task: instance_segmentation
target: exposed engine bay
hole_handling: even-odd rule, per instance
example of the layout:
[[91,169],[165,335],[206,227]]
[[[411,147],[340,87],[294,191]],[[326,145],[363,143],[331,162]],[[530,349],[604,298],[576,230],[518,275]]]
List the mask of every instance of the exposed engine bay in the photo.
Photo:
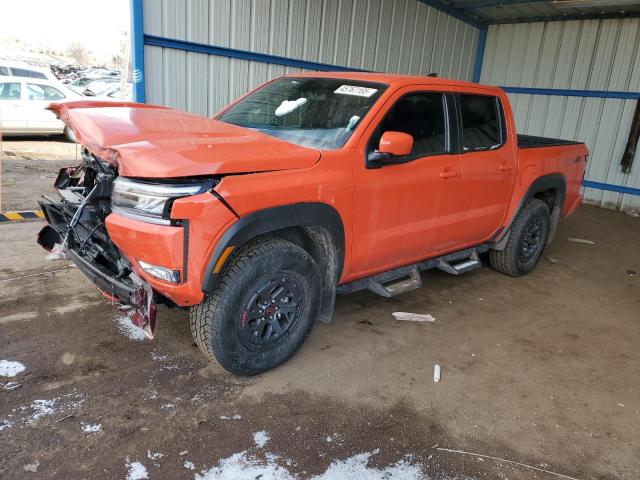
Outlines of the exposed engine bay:
[[123,256],[108,236],[105,219],[111,212],[111,197],[114,180],[119,176],[116,166],[97,157],[83,147],[82,161],[78,166],[61,168],[54,185],[61,198],[56,200],[43,196],[39,202],[48,224],[39,232],[38,243],[49,251],[55,250],[73,261],[84,275],[102,291],[105,296],[113,301],[133,307],[132,321],[144,330],[148,337],[152,338],[155,325],[156,308],[151,287],[133,272],[129,260]]

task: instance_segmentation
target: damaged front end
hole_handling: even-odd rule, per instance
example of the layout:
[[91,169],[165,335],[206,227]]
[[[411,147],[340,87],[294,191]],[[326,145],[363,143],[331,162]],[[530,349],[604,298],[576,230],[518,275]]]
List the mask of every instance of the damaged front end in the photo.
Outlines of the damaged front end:
[[83,147],[81,165],[61,169],[54,185],[60,196],[59,201],[43,196],[39,203],[48,224],[38,233],[38,243],[49,251],[55,250],[71,259],[82,273],[103,292],[105,296],[113,301],[131,306],[133,310],[131,317],[133,323],[142,328],[148,337],[152,339],[155,327],[156,309],[153,291],[149,285],[133,272],[129,260],[121,253],[108,236],[105,219],[111,212],[111,198],[113,183],[118,175],[116,164],[100,159]]

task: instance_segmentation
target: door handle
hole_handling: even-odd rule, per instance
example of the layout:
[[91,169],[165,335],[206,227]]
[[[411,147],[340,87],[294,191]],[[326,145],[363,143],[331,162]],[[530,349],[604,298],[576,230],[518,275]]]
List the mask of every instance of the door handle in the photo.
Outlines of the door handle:
[[454,177],[458,175],[458,172],[453,170],[445,170],[439,173],[440,178],[449,178]]
[[510,170],[514,169],[513,164],[500,164],[498,168],[503,171]]

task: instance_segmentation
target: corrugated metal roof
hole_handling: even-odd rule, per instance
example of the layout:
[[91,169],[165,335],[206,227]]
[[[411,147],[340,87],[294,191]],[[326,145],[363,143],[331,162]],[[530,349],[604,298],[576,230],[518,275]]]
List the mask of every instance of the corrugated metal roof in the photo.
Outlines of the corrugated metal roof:
[[561,21],[563,16],[573,19],[577,16],[588,18],[595,16],[620,15],[640,15],[640,2],[633,0],[535,0],[531,1],[513,0],[449,0],[445,3],[462,10],[468,14],[477,16],[489,23],[538,21],[546,18]]

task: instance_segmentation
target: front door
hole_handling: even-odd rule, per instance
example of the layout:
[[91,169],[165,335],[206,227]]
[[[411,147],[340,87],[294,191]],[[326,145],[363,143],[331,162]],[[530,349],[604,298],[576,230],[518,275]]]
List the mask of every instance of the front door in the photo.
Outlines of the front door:
[[[441,90],[427,86],[406,88],[396,93],[378,114],[363,136],[358,148],[360,161],[356,161],[354,176],[355,188],[354,240],[352,248],[352,275],[365,276],[433,256],[441,251],[450,227],[454,226],[456,201],[460,177],[460,156],[453,152],[449,126],[449,112],[453,105]],[[381,135],[388,131],[403,132],[413,136],[413,146],[410,155],[374,165],[365,161],[377,148]]]

